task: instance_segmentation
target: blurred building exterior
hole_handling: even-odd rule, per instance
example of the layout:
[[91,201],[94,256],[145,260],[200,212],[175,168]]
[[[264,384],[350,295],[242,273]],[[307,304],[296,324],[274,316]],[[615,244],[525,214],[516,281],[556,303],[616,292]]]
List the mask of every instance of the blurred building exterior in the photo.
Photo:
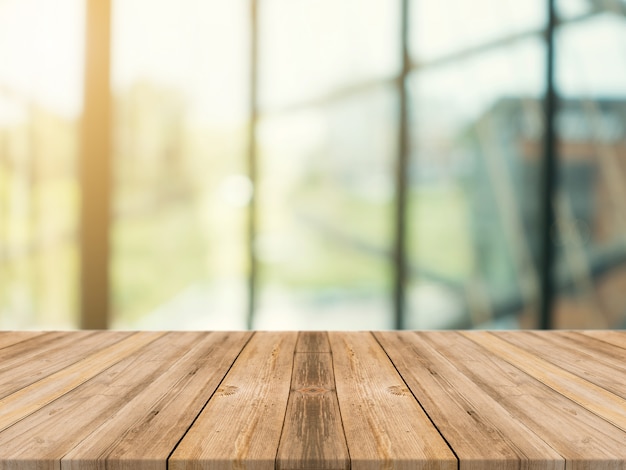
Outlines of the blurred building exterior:
[[[556,283],[561,293],[562,306],[557,312],[557,322],[570,328],[585,327],[591,318],[601,313],[605,326],[624,327],[624,299],[626,246],[622,229],[623,207],[620,196],[626,182],[626,100],[606,99],[590,100],[569,98],[561,101],[557,124],[560,161],[558,201],[560,216],[554,229],[554,241],[558,249],[559,260],[556,269]],[[539,268],[541,254],[537,226],[538,200],[527,195],[537,194],[542,155],[541,138],[537,123],[541,121],[541,103],[531,98],[502,98],[462,137],[472,142],[466,158],[473,160],[472,171],[464,175],[466,195],[471,204],[474,249],[480,259],[478,276],[488,281],[493,316],[519,315],[529,303],[512,269],[516,254],[507,241],[506,218],[500,217],[494,231],[493,214],[497,212],[497,200],[507,199],[490,180],[488,164],[472,129],[486,128],[490,139],[499,150],[512,184],[515,204],[505,210],[519,218],[518,226],[523,228],[523,239],[527,241],[529,258],[523,262],[528,277]],[[522,326],[533,327],[532,314],[518,318]],[[586,288],[593,290],[593,301],[584,300]]]

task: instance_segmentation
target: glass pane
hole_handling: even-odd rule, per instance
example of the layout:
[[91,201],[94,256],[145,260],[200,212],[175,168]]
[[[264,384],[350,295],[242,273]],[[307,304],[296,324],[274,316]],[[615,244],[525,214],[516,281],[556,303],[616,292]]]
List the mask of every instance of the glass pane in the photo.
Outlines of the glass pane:
[[557,12],[560,18],[567,19],[590,13],[592,9],[592,3],[604,3],[602,2],[594,2],[590,0],[556,0],[556,4]]
[[626,118],[626,36],[625,19],[608,13],[561,28],[558,37],[559,56],[558,69],[558,85],[562,96],[558,125],[561,161],[559,178],[560,190],[555,202],[558,215],[555,240],[559,253],[559,267],[557,282],[561,290],[556,310],[556,326],[562,328],[624,328],[626,324],[626,300],[624,296],[626,281]]
[[339,2],[331,0],[262,0],[260,4],[260,100],[263,108],[274,108],[310,99],[322,95],[340,87],[384,77],[390,77],[398,71],[400,66],[399,2],[383,0],[346,0]]
[[626,32],[624,28],[624,18],[606,13],[589,19],[582,23],[576,23],[563,27],[558,35],[558,62],[557,75],[560,94],[566,97],[579,97],[583,94],[598,97],[606,97],[623,96],[626,89],[626,69],[624,65],[626,61]]
[[431,60],[449,54],[525,32],[538,30],[546,25],[546,0],[472,0],[412,0],[410,4],[410,43],[413,58],[419,62]]
[[542,131],[540,98],[543,92],[543,44],[537,37],[444,66],[424,70],[411,76],[412,130],[412,156],[410,202],[410,261],[412,278],[409,291],[409,328],[524,327],[535,325],[537,286],[537,253],[538,181],[536,151]]
[[78,120],[82,109],[82,89],[84,22],[84,2],[80,0],[5,0],[0,3],[0,329],[61,329],[77,327],[77,238],[78,194],[77,169]]
[[245,328],[245,215],[252,188],[243,168],[246,147],[248,88],[248,3],[244,0],[190,0],[175,2],[164,0],[124,0],[114,2],[112,63],[115,106],[115,168],[113,242],[113,291],[114,327],[123,328],[192,329]]
[[378,329],[391,327],[390,305],[390,257],[393,192],[392,172],[397,140],[395,89],[385,87],[324,106],[262,120],[259,142],[261,176],[259,201],[260,229],[255,245],[261,268],[261,289],[255,329]]
[[583,15],[591,15],[604,12],[622,16],[626,11],[626,0],[557,0],[556,2],[558,14],[562,18],[566,19],[575,17],[579,17]]

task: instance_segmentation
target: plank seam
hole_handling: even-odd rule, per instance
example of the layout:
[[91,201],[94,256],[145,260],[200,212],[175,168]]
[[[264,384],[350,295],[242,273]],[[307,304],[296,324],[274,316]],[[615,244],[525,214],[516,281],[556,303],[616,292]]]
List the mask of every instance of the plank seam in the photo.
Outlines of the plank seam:
[[[579,372],[566,369],[558,364],[548,355],[544,360],[555,366],[578,377],[583,380],[603,389],[607,392],[613,394],[626,400],[626,395],[620,395],[606,388],[606,386],[599,384],[591,380]],[[595,351],[588,349],[576,349],[577,353],[587,360],[594,361],[604,366],[613,368],[612,364],[605,360],[604,353],[596,351],[598,355],[590,354]],[[590,337],[573,332],[575,336],[580,336],[580,340],[573,340],[566,337],[564,338],[572,343],[569,347],[576,348],[582,341],[582,339],[595,339]],[[545,340],[538,335],[537,336],[536,332],[529,332],[529,334],[541,340]],[[523,350],[536,356],[536,354],[525,347],[521,347]],[[500,338],[508,342],[511,342],[505,339],[507,338]],[[510,343],[515,346],[519,347],[521,346]],[[595,342],[604,342],[599,340]],[[612,346],[611,343],[606,343]]]
[[[75,448],[79,446],[85,441],[91,438],[93,434],[97,433],[102,426],[106,425],[107,422],[105,421],[95,428],[89,433],[74,443],[73,447],[68,449],[59,460],[62,466],[68,454],[74,451]],[[175,361],[172,362],[172,366],[178,363],[182,359],[184,358],[186,354],[182,354],[181,356],[177,357]],[[161,401],[165,395],[161,395],[158,399],[153,405]],[[174,331],[168,331],[165,335],[160,338],[165,338]],[[105,469],[107,468],[108,462],[107,464],[108,455],[104,460]],[[122,438],[129,432],[126,429],[126,432],[121,434],[118,438]],[[188,352],[193,350],[193,348],[186,351]],[[179,376],[179,380],[183,379]],[[174,382],[174,386],[175,384],[178,382]],[[137,421],[132,424],[134,425]]]
[[[527,353],[532,355],[550,364],[555,367],[584,381],[591,385],[599,388],[619,398],[626,400],[626,398],[613,392],[605,387],[594,382],[576,372],[571,371],[562,367],[556,363],[552,361],[549,357],[543,358],[527,348],[515,344],[505,338],[493,334],[493,332],[487,332],[491,335],[513,346],[521,349]],[[603,419],[619,429],[626,432],[626,429],[622,429],[621,427],[598,414],[592,410],[588,409],[584,404],[580,403],[573,399],[564,395],[546,383],[521,369],[517,366],[499,355],[495,355],[530,377],[573,402],[590,412]],[[587,354],[583,351],[584,355],[591,356]],[[609,364],[604,363],[605,365],[610,366]],[[602,362],[601,359],[597,362]]]
[[457,464],[457,470],[461,469],[460,468],[460,459],[456,452],[430,416],[425,409],[411,388],[406,382],[406,381],[391,358],[388,353],[378,339],[374,331],[370,331],[370,333],[379,346],[385,354],[400,377],[405,386],[410,392],[421,409],[432,425],[437,431],[447,446],[454,456],[456,460]]
[[[292,395],[294,380],[295,364],[296,354],[329,354],[331,362],[331,368],[333,375],[333,384],[335,384],[334,369],[334,364],[332,354],[332,350],[328,352],[308,351],[302,352],[297,350],[297,346],[303,332],[300,331],[296,340],[296,347],[293,354],[292,368],[290,380],[290,386],[289,395],[282,424],[278,447],[277,446],[276,455],[274,461],[274,469],[279,470],[278,456],[283,438],[284,430],[286,424],[287,412],[292,399],[293,393]],[[351,470],[351,462],[346,436],[338,400],[337,395],[336,384],[333,391],[333,397],[339,409],[339,419],[343,433],[346,451],[348,452],[348,465],[347,470]],[[329,345],[330,343],[327,332],[324,333]]]
[[169,470],[169,465],[171,457],[188,433],[207,406],[224,381],[226,377],[232,368],[243,351],[257,332],[253,331],[252,333],[245,342],[220,380],[215,389],[211,395],[200,409],[196,415],[191,421],[188,427],[182,434],[180,438],[176,443],[168,455],[165,460],[166,466],[166,470]]
[[[44,404],[42,407],[35,410],[30,413],[20,417],[19,419],[4,428],[0,428],[0,432],[4,432],[28,417],[36,413],[42,408],[55,402],[74,390],[94,379],[129,356],[124,356],[101,371],[97,374],[82,382],[75,387],[63,394]],[[67,368],[76,364],[105,349],[130,338],[138,334],[138,331],[128,336],[124,337],[117,341],[99,350],[94,351],[88,355],[73,363],[36,381],[2,398],[3,399],[9,397],[14,394],[19,392],[25,388],[33,385]],[[158,338],[156,338],[142,346],[139,350],[132,353],[133,354],[146,347]]]
[[[25,342],[40,338],[45,335],[48,335],[54,332],[52,331],[41,331],[37,332],[34,333],[36,333],[34,336],[22,339],[14,343],[8,344],[0,347],[0,351],[1,350],[12,347],[19,344],[25,343]],[[9,333],[12,331],[3,331],[0,333],[5,334]]]
[[[476,384],[483,392],[487,396],[501,406],[511,417],[511,418],[516,420],[519,425],[527,430],[535,436],[561,458],[564,463],[566,470],[569,470],[569,461],[563,454],[541,435],[536,432],[528,424],[521,420],[505,406],[501,404],[496,398],[486,391],[475,382],[474,378],[465,371],[460,369],[458,363],[439,350],[434,351],[445,360],[449,362],[455,369],[458,373]],[[506,441],[512,449],[519,450],[519,448],[514,441],[506,437]],[[482,348],[485,352],[491,356],[500,357],[495,355],[479,344],[472,341],[477,347]],[[468,336],[463,334],[459,330],[455,330],[454,334],[469,340]],[[430,347],[435,348],[436,345],[428,340],[426,342],[430,344]],[[498,428],[496,424],[489,420],[490,424],[496,428]],[[522,371],[526,376],[530,375]]]
[[[10,348],[21,345],[24,343],[32,341],[37,340],[42,344],[35,345],[35,349],[41,349],[34,354],[43,354],[47,352],[51,349],[53,349],[54,342],[58,340],[63,338],[63,334],[59,335],[60,331],[49,331],[51,332],[46,332],[39,336],[28,338],[19,342],[10,344],[1,348],[2,349]],[[31,350],[27,351],[31,353]]]
[[[563,394],[551,386],[545,383],[541,380],[525,371],[515,364],[498,354],[492,353],[480,344],[472,340],[467,336],[465,336],[484,350],[510,365],[518,370],[523,374],[554,392],[562,397],[579,406],[615,428],[621,433],[626,433],[626,428],[621,427],[607,418],[588,408],[583,404]],[[526,352],[543,360],[561,369],[562,370],[580,378],[578,375],[570,372],[550,362],[523,348],[520,348]],[[486,333],[492,336],[516,347],[519,347],[494,334],[491,330]],[[619,398],[623,398],[609,391],[604,388],[593,383],[583,378],[581,378],[583,380],[614,395]]]
[[282,423],[281,430],[275,455],[274,460],[274,469],[278,470],[278,455],[281,445],[283,438],[284,429],[287,415],[287,411],[292,400],[293,377],[294,373],[295,359],[298,344],[302,334],[302,332],[298,332],[294,346],[294,349],[292,357],[292,367],[290,377],[289,392]]
[[341,410],[341,406],[340,402],[338,398],[337,386],[335,374],[335,369],[334,358],[333,354],[332,345],[328,336],[328,332],[326,330],[325,334],[329,347],[332,375],[333,373],[333,378],[335,398],[339,412],[339,417],[343,434],[346,450],[348,457],[348,470],[351,470],[352,466],[352,458],[350,454],[350,449],[347,443],[347,438],[344,425],[343,416]]
[[[0,399],[6,398],[15,393],[17,393],[23,389],[32,385],[40,381],[45,379],[50,376],[61,371],[62,370],[72,366],[81,361],[87,358],[91,355],[99,352],[108,347],[112,346],[117,343],[132,336],[133,335],[129,335],[119,339],[119,340],[112,343],[99,348],[92,351],[86,355],[78,358],[74,361],[67,364],[63,367],[56,370],[50,371],[47,375],[40,377],[34,382],[24,384],[21,388],[17,389],[6,395],[0,395]],[[92,333],[86,336],[82,340],[86,340],[96,335],[95,330]],[[50,352],[48,349],[43,349],[40,354],[43,355]],[[20,343],[41,337],[39,335],[38,337],[30,338],[24,341],[21,341]],[[32,359],[37,358],[37,355],[33,358],[29,358]],[[8,347],[14,346],[13,344]]]
[[[617,344],[598,337],[592,334],[586,334],[586,332],[582,331],[570,331],[576,335],[586,339],[586,340],[590,339],[594,341],[603,343],[615,348],[624,349],[626,350],[626,345],[622,346]],[[614,331],[616,330],[612,330],[610,331]]]

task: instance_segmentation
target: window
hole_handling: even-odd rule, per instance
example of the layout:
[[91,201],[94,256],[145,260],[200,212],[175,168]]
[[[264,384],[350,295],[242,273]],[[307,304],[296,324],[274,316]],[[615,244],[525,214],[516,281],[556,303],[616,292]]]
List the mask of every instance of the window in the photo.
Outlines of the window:
[[78,0],[62,0],[52,3],[39,0],[5,0],[0,2],[0,329],[33,328],[69,328],[77,324],[78,317],[77,298],[78,292],[77,240],[79,191],[77,176],[79,120],[82,107],[83,29],[83,3]]
[[[537,327],[549,320],[554,328],[623,327],[626,318],[625,171],[626,56],[622,47],[626,1],[558,0],[551,23],[550,0],[395,0],[178,0],[56,0],[54,9],[41,0],[1,0],[0,5],[0,328],[67,328],[89,325],[149,329],[335,329]],[[110,124],[92,127],[112,145],[105,157],[113,172],[100,187],[87,188],[81,172],[96,168],[82,122],[110,122],[93,103],[95,97],[111,109]],[[109,30],[90,13],[95,5],[111,15],[111,40],[102,56],[89,54],[89,37],[108,38]],[[109,247],[104,264],[89,258],[101,248],[83,233],[96,230]],[[81,209],[100,198],[111,211],[81,220]],[[110,80],[94,85],[86,80],[90,65],[101,66]],[[555,179],[543,184],[551,161],[557,162]],[[88,309],[101,323],[85,323]],[[551,89],[559,99],[548,107]],[[553,153],[544,143],[556,141]]]

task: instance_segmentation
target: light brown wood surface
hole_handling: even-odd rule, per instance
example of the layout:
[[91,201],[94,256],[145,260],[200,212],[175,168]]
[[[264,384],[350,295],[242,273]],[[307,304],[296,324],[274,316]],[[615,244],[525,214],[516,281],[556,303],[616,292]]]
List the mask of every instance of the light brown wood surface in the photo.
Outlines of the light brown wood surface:
[[344,434],[334,381],[333,364],[326,332],[300,332],[296,346],[289,398],[276,463],[277,470],[304,470],[308,469],[345,470],[350,469],[350,461]]
[[274,467],[288,400],[297,336],[296,332],[279,333],[275,332],[265,332],[254,335],[220,385],[217,391],[183,438],[169,460],[170,470],[189,469],[204,469],[217,470],[235,468],[273,469]]
[[488,331],[270,332],[135,332],[79,331],[75,332],[0,332],[0,469],[109,470],[256,469],[300,470],[427,469],[493,470],[498,469],[603,470],[626,469],[626,331]]
[[[425,411],[438,426],[441,433],[454,450],[466,469],[490,469],[497,470],[518,469],[522,461],[527,469],[564,469],[564,459],[534,433],[516,419],[493,397],[488,394],[475,382],[461,372],[440,346],[411,332],[381,332],[375,335],[387,352],[414,395],[418,397]],[[446,333],[446,342],[454,346],[454,337]]]
[[371,334],[367,332],[330,332],[329,334],[335,369],[335,378],[339,402],[353,470],[368,469],[454,469],[458,466],[454,455],[408,389],[392,363]]

